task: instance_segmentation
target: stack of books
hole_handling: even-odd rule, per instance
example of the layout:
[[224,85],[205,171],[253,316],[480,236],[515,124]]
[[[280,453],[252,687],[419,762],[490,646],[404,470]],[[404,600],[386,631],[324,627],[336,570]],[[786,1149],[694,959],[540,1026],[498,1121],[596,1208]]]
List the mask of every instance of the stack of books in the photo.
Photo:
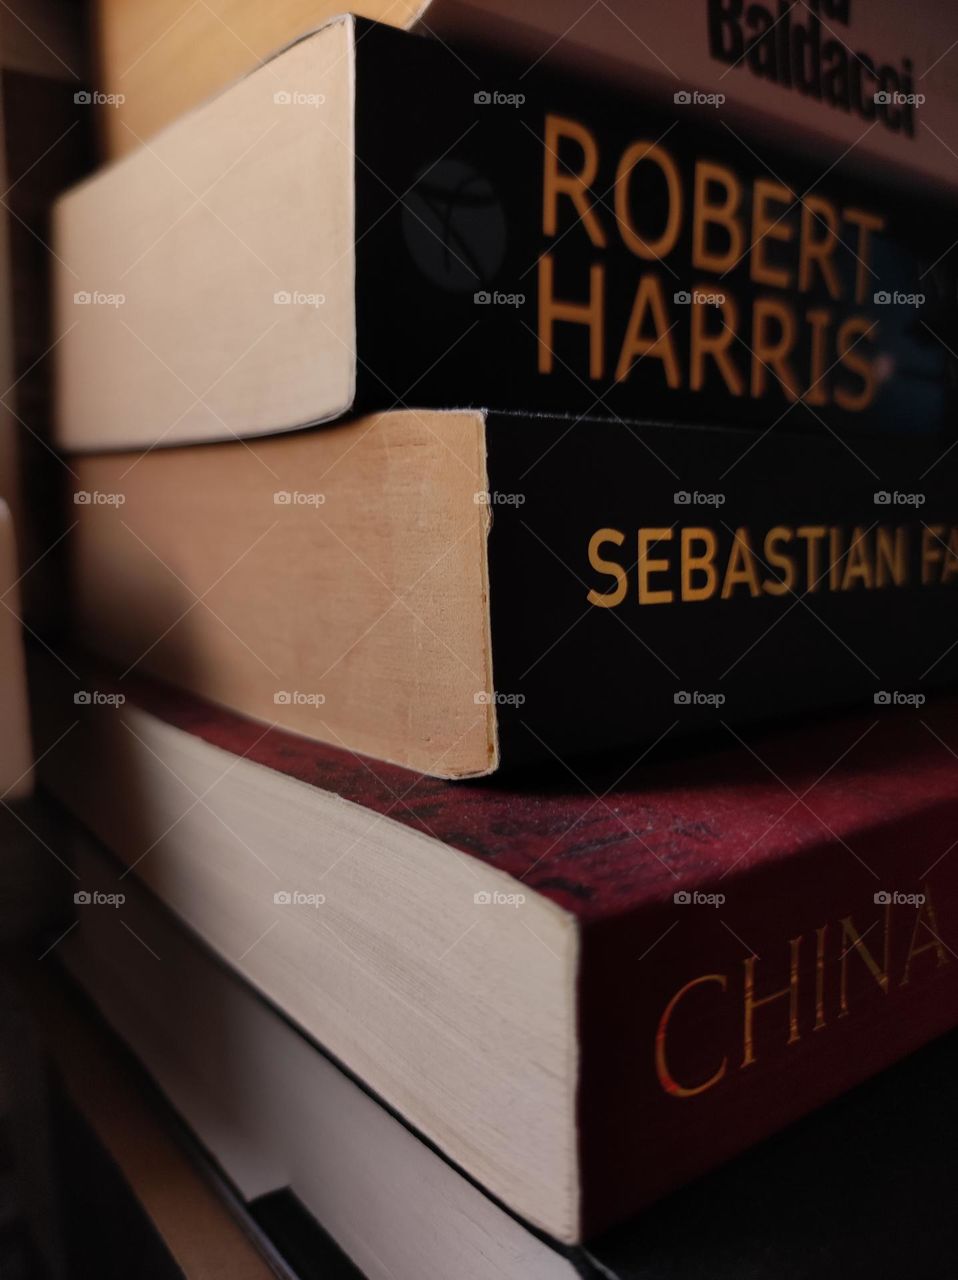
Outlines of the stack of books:
[[[674,1274],[649,1251],[648,1207],[958,1024],[958,705],[942,693],[958,675],[953,619],[958,573],[954,216],[947,168],[924,135],[919,5],[903,23],[826,0],[761,23],[756,5],[661,6],[670,78],[628,88],[653,51],[609,6],[533,5],[518,25],[512,5],[434,0],[413,34],[347,15],[305,33],[262,19],[258,37],[292,42],[207,101],[218,60],[203,4],[182,15],[199,48],[179,82],[181,117],[148,85],[107,106],[136,143],[57,204],[57,436],[76,476],[70,522],[75,650],[33,656],[42,780],[75,818],[75,923],[54,947],[277,1247],[306,1267],[317,1222],[366,1276],[404,1278]],[[730,1274],[786,1275],[795,1258],[743,1239]],[[134,10],[103,0],[104,47],[120,58]],[[571,61],[528,55],[532,29],[543,50],[568,30]],[[774,126],[800,100],[808,135],[788,140]],[[787,1178],[789,1148],[753,1179]],[[954,118],[955,96],[941,93],[934,121]]]

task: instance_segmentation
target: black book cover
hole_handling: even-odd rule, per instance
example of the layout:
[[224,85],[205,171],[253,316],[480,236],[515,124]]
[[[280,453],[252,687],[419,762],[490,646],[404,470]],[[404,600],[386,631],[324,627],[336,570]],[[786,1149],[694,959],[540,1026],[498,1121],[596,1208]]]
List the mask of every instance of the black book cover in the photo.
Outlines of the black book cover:
[[[562,1253],[585,1280],[804,1280],[813,1275],[820,1280],[940,1280],[958,1244],[958,1234],[950,1199],[954,1179],[958,1121],[953,1082],[958,1063],[958,1035],[952,1034],[644,1213],[588,1245]],[[309,1258],[316,1243],[327,1239],[318,1224],[289,1192],[278,1192],[251,1205],[251,1211],[289,1258]],[[302,1276],[342,1274],[307,1267]]]
[[745,430],[490,415],[487,428],[490,528],[489,564],[494,676],[502,758],[506,762],[654,740],[665,733],[793,715],[810,709],[865,701],[880,715],[895,705],[921,706],[932,689],[955,682],[958,670],[954,587],[958,586],[957,451],[945,452],[938,442],[871,437],[847,443],[830,436],[753,434]]
[[726,124],[720,105],[679,90],[670,102],[608,92],[598,76],[585,81],[417,38],[356,20],[357,408],[482,405],[496,408],[843,434],[875,432],[912,436],[953,432],[956,268],[952,209],[857,169],[854,149],[835,151],[830,164],[747,137]]

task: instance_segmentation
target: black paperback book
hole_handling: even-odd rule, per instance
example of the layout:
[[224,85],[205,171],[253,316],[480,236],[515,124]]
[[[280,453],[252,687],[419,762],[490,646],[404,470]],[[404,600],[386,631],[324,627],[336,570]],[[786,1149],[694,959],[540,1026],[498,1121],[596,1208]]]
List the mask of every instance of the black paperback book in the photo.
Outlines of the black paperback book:
[[833,436],[648,425],[603,421],[579,422],[489,414],[487,428],[490,610],[501,759],[513,763],[561,752],[595,752],[617,744],[649,742],[666,733],[706,729],[862,702],[882,708],[923,704],[932,689],[952,684],[958,674],[954,595],[958,579],[958,523],[955,518],[958,453],[931,441],[868,437],[850,444]]
[[[936,1280],[949,1274],[958,1239],[949,1193],[955,1177],[958,1124],[952,1080],[958,1064],[958,1035],[952,1034],[700,1181],[653,1207],[630,1223],[564,1255],[584,1280],[808,1280],[809,1275],[824,1280]],[[249,1207],[251,1212],[289,1262],[318,1257],[329,1237],[288,1190],[274,1193]],[[307,1266],[303,1278],[328,1274]]]
[[953,432],[957,300],[953,209],[927,193],[906,190],[858,167],[854,150],[815,155],[742,134],[724,123],[720,105],[677,87],[672,101],[610,91],[603,83],[443,45],[356,20],[356,165],[357,408],[482,405],[496,408],[849,435],[876,432],[913,437]]
[[[177,950],[185,945],[195,969],[195,990],[209,995],[209,982],[240,987],[261,1020],[274,1021],[280,1033],[274,1052],[252,1069],[262,1088],[270,1088],[271,1069],[285,1053],[306,1051],[398,1130],[403,1144],[421,1144],[431,1160],[463,1177],[478,1200],[492,1207],[489,1229],[518,1228],[544,1248],[527,1248],[522,1256],[536,1257],[536,1275],[601,1280],[801,1280],[813,1275],[824,1280],[931,1280],[948,1275],[958,1236],[951,1204],[958,1138],[958,1109],[953,1084],[958,1062],[958,1031],[950,1033],[710,1173],[641,1212],[625,1224],[568,1248],[521,1220],[455,1165],[253,988],[249,988],[183,924],[167,914],[146,889],[131,885],[131,892],[149,906],[149,937],[161,927],[165,952],[173,965],[182,963]],[[289,1185],[279,1185],[246,1201],[185,1116],[172,1109],[132,1047],[123,1054],[130,1070],[178,1139],[267,1256],[278,1254],[274,1267],[284,1277],[283,1264],[303,1280],[351,1280],[360,1274]],[[390,1252],[392,1185],[367,1178],[362,1181],[370,1197],[368,1238],[382,1276],[400,1265]],[[97,1178],[97,1209],[86,1193],[77,1201],[101,1223],[113,1196],[119,1208],[123,1197],[114,1177]],[[449,1237],[449,1215],[476,1213],[455,1195],[450,1202],[440,1190],[432,1206],[439,1234]],[[167,1036],[180,1024],[181,1010],[160,1002],[154,1010]],[[201,1074],[190,1073],[202,1118],[210,1115]],[[294,1086],[284,1098],[286,1106],[302,1109],[304,1125],[315,1123]],[[499,1277],[502,1257],[492,1249],[484,1264]],[[149,1253],[141,1223],[126,1235]],[[428,1196],[443,1183],[423,1177],[419,1194]],[[358,1143],[372,1132],[357,1111]],[[310,1081],[322,1099],[329,1087],[318,1074]],[[197,1051],[186,1036],[181,1042],[186,1061]],[[88,997],[75,988],[72,999],[89,1009]],[[409,1252],[397,1249],[407,1276]],[[162,1278],[174,1272],[158,1268],[148,1273]],[[511,1234],[512,1245],[522,1252],[521,1237]],[[474,1259],[470,1274],[486,1274]],[[343,1171],[344,1179],[356,1177],[354,1167]]]

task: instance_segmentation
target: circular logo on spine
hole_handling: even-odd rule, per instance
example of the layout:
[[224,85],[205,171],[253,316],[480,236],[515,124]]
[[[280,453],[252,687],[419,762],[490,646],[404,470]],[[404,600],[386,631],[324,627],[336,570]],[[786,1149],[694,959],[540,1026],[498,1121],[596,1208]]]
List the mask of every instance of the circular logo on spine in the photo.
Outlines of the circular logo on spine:
[[404,199],[402,219],[404,237],[414,263],[432,283],[450,292],[475,292],[494,279],[505,258],[507,234],[505,213],[491,183],[470,166],[455,160],[445,160],[424,171]]

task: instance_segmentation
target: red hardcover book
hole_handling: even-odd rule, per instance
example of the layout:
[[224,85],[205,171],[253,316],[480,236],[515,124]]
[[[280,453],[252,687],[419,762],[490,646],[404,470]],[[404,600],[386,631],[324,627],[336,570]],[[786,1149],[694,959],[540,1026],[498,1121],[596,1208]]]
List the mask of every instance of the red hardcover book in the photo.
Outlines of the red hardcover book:
[[[86,675],[76,698],[43,671],[49,713],[40,748],[48,782],[63,801],[236,969],[462,1168],[519,1214],[566,1242],[588,1237],[835,1096],[958,1022],[958,701],[900,706],[894,694],[865,715],[739,738],[732,730],[691,757],[610,760],[583,775],[557,760],[548,774],[477,784],[445,784],[249,722],[151,683]],[[77,888],[83,911],[123,889],[119,884]]]

